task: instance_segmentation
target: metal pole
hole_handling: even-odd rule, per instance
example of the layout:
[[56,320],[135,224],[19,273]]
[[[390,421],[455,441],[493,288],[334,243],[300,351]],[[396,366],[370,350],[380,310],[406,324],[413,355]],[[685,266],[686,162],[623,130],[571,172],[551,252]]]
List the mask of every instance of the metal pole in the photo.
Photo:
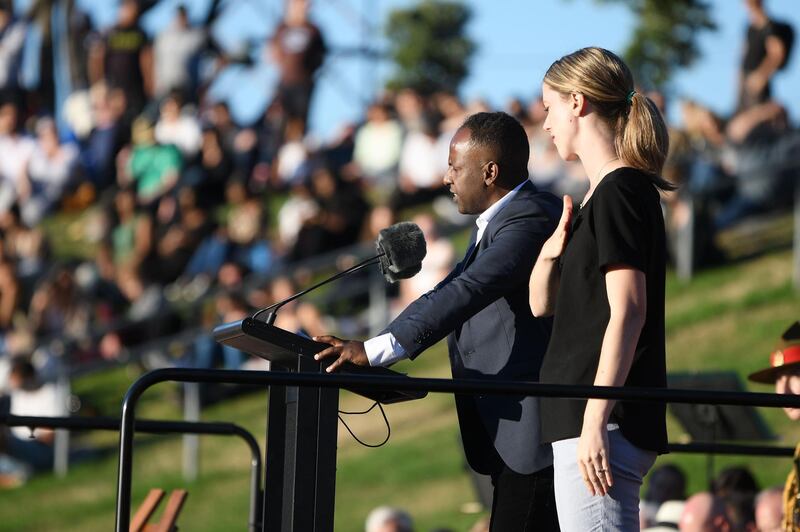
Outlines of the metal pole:
[[[251,463],[250,509],[248,527],[249,532],[261,532],[261,515],[260,511],[262,462],[259,445],[251,433],[242,427],[229,422],[209,422],[201,423],[178,421],[138,420],[135,427],[141,432],[161,434],[168,433],[183,433],[213,435],[236,435],[243,439],[250,449]],[[118,418],[103,417],[81,418],[59,417],[39,417],[7,415],[0,417],[0,425],[15,426],[57,428],[69,430],[100,430],[119,431],[121,422]]]
[[[192,434],[183,434],[183,475],[185,480],[190,481],[196,480],[198,476],[199,464],[199,436]],[[186,383],[183,385],[184,395],[183,407],[184,408],[184,421],[195,422],[200,420],[200,395],[198,383]]]
[[[67,474],[69,466],[69,459],[70,437],[69,432],[65,430],[55,430],[53,455],[54,459],[53,468],[56,475],[63,478]],[[63,413],[67,413],[71,392],[70,381],[68,369],[62,360],[59,365],[57,382],[56,387],[56,393],[59,403],[59,410]]]

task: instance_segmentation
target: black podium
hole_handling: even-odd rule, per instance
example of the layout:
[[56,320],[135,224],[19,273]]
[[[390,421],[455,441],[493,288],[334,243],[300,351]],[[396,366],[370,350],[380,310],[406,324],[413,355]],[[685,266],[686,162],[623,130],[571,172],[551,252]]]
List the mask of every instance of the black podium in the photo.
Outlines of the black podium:
[[[272,386],[269,393],[265,470],[266,474],[262,512],[263,532],[334,532],[334,512],[339,390],[335,388],[323,388]],[[315,362],[313,355],[329,346],[250,318],[221,325],[214,329],[214,338],[218,342],[270,361],[272,371],[285,371],[323,373],[329,362]],[[358,388],[350,391],[384,404],[400,402],[424,397],[426,392],[389,392]],[[339,373],[399,376],[396,372],[383,368],[362,367],[346,364],[340,368]]]

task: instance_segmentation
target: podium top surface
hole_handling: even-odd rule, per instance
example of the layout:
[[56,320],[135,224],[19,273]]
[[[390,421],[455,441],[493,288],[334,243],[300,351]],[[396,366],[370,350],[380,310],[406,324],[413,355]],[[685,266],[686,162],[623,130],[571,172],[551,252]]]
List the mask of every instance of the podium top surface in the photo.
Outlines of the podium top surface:
[[[322,372],[323,363],[314,360],[313,356],[330,345],[307,338],[248,317],[242,320],[222,324],[214,328],[213,333],[214,339],[219,343],[230,346],[252,355],[262,358],[289,369],[296,369],[301,356],[307,366],[311,362],[314,371]],[[352,392],[385,404],[405,401],[425,397],[428,392],[396,391],[379,391],[366,389],[360,388],[347,388]],[[339,368],[338,373],[356,375],[378,375],[401,376],[403,375],[387,368],[379,367],[366,367],[345,363]]]

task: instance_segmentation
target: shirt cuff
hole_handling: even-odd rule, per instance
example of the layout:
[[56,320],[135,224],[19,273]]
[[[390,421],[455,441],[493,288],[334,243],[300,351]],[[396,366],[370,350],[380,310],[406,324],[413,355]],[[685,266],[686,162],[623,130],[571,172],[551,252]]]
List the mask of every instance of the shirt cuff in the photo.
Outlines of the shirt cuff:
[[370,366],[388,366],[402,359],[406,358],[405,350],[392,333],[387,333],[368,340],[364,342],[364,347]]

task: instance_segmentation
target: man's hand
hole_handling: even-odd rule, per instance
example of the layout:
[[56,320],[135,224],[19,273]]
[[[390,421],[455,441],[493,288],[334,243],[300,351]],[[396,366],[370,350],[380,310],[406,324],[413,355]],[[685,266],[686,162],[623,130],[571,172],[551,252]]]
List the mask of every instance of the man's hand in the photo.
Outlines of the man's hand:
[[331,344],[331,347],[325,349],[314,356],[315,360],[320,361],[327,358],[336,358],[326,369],[327,372],[334,372],[345,362],[349,362],[356,365],[365,366],[369,366],[369,360],[367,357],[363,342],[357,341],[343,340],[333,336],[320,336],[312,338],[314,341]]

